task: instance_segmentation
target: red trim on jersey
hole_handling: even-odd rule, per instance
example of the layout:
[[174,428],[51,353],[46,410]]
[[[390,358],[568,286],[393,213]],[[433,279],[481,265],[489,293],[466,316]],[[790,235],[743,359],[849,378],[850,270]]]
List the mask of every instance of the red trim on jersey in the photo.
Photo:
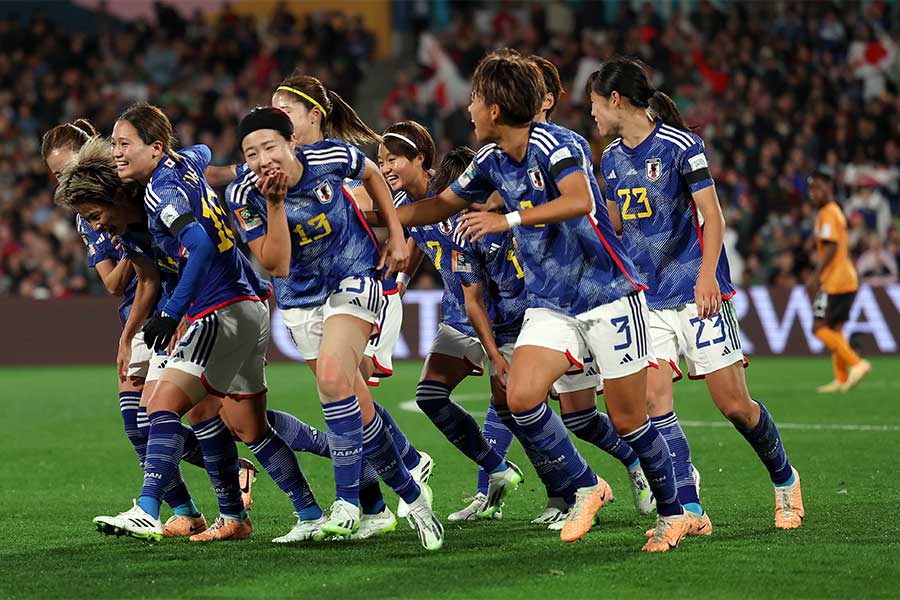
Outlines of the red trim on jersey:
[[[688,376],[690,380],[698,380],[705,379],[707,375],[693,375],[689,374]],[[745,355],[742,359],[742,365],[744,369],[749,368],[749,361]]]
[[380,385],[380,380],[374,377],[370,377],[366,382],[367,387],[379,387]]
[[736,294],[737,292],[738,291],[734,290],[729,294],[722,294],[721,297],[722,300],[729,300],[733,298]]
[[675,375],[672,380],[674,382],[680,381],[683,377],[683,374],[676,362],[670,359],[668,361]]
[[614,261],[620,270],[622,272],[637,291],[641,291],[649,289],[647,285],[640,285],[635,282],[625,268],[617,254],[614,252],[597,226],[591,214],[588,214],[587,218],[602,244]]
[[381,378],[384,377],[388,377],[393,374],[393,370],[389,369],[378,362],[377,358],[373,355],[371,358],[375,367],[381,373],[379,374],[373,373],[371,377]]
[[391,290],[383,290],[383,296],[387,296],[392,295],[399,293],[399,288],[395,288]]
[[703,238],[702,229],[700,225],[698,213],[697,209],[696,204],[692,198],[691,201],[691,208],[696,231],[697,232],[700,249],[702,255],[703,249]]
[[659,364],[653,361],[648,359],[648,365],[650,368],[659,369]]
[[352,203],[357,216],[373,243],[377,252],[379,257],[382,255],[378,244],[377,239],[368,224],[362,212],[359,207],[353,194],[347,189],[345,185],[341,185],[342,194]]
[[[584,371],[584,364],[577,360],[576,359],[567,348],[565,354],[567,358],[573,366],[579,367],[579,373]],[[568,372],[565,374],[569,374]]]
[[185,318],[190,324],[201,318],[217,310],[241,301],[255,301],[259,302],[264,301],[254,294],[253,296],[244,296],[236,297],[213,306],[206,309],[200,313],[190,317],[185,314]]

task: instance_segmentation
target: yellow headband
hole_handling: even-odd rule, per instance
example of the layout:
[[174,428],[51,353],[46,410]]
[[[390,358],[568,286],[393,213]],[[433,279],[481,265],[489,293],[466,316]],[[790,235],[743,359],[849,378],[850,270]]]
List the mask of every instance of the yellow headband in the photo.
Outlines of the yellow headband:
[[284,85],[280,85],[276,91],[286,91],[291,92],[305,99],[311,103],[316,107],[322,112],[323,117],[327,117],[327,112],[322,106],[322,105],[313,98],[307,94],[295,88]]

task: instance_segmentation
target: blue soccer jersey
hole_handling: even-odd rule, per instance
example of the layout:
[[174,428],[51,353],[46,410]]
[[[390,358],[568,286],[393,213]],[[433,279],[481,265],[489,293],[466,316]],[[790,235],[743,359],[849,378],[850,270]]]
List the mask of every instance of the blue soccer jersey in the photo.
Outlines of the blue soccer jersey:
[[559,223],[516,227],[514,235],[524,260],[525,284],[530,306],[547,308],[573,316],[614,301],[636,290],[645,289],[638,279],[633,265],[612,227],[599,189],[591,171],[590,157],[586,155],[575,133],[556,125],[547,123],[533,123],[525,156],[521,162],[514,160],[494,144],[489,144],[480,149],[467,169],[450,187],[454,193],[467,201],[483,203],[495,189],[500,192],[508,210],[514,211],[544,204],[560,196],[558,182],[574,172],[586,176],[594,208],[591,214]]
[[[76,228],[87,249],[88,263],[91,268],[96,268],[97,264],[109,259],[117,262],[124,257],[124,253],[116,249],[109,237],[106,233],[94,231],[87,222],[80,215],[76,215]],[[137,277],[133,276],[123,292],[123,298],[117,310],[120,321],[123,327],[127,321],[133,304],[137,285]]]
[[[325,139],[314,144],[296,148],[296,154],[303,166],[303,174],[298,184],[288,190],[285,207],[292,244],[290,271],[288,277],[273,277],[279,308],[309,308],[323,305],[331,294],[337,290],[341,281],[348,277],[366,277],[377,278],[378,248],[374,235],[366,223],[350,192],[343,185],[346,178],[359,179],[365,170],[365,156],[358,148],[336,139]],[[251,242],[267,233],[266,200],[257,187],[259,177],[249,170],[229,185],[226,196],[237,221],[237,229],[245,242]]]
[[514,342],[521,329],[525,311],[528,307],[524,281],[525,275],[518,247],[511,232],[489,233],[474,242],[466,242],[465,247],[470,267],[458,273],[459,278],[465,283],[481,282],[484,286],[485,294],[485,302],[492,320],[492,328],[498,345]]
[[[458,275],[470,270],[464,249],[456,235],[457,214],[438,224],[406,228],[408,235],[428,258],[442,279],[443,291],[441,306],[441,321],[451,326],[465,335],[475,337],[476,333],[469,322],[465,309],[465,299],[461,282]],[[399,192],[395,195],[394,204],[398,207],[415,202],[406,192]]]
[[[646,296],[649,308],[659,310],[694,302],[694,290],[702,259],[702,222],[691,194],[713,185],[702,139],[697,135],[668,126],[659,121],[652,134],[633,149],[627,147],[618,139],[611,143],[602,154],[600,167],[606,186],[606,198],[616,203],[623,225],[623,241],[642,277],[649,286]],[[717,266],[716,276],[723,297],[728,298],[734,295],[724,247]]]
[[242,300],[259,300],[258,294],[247,278],[247,259],[236,247],[226,214],[215,193],[207,184],[203,174],[211,157],[209,148],[203,145],[187,147],[178,152],[178,158],[167,157],[162,159],[154,171],[146,188],[145,206],[149,219],[149,228],[157,245],[176,263],[181,256],[171,254],[181,246],[177,236],[184,227],[196,221],[204,230],[216,248],[206,274],[186,313],[186,319],[193,321],[217,309]]

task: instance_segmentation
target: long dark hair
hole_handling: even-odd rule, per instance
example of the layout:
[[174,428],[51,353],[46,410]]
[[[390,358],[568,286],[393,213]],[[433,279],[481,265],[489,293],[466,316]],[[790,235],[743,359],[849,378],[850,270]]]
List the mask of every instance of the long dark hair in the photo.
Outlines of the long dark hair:
[[281,82],[274,93],[285,93],[306,106],[308,111],[316,107],[323,113],[321,123],[322,132],[328,137],[333,137],[353,144],[380,143],[382,139],[359,116],[352,107],[335,92],[327,89],[319,79],[310,75],[295,74]]
[[591,74],[586,85],[586,96],[592,92],[608,99],[614,90],[621,96],[628,98],[632,105],[638,108],[649,109],[653,116],[660,118],[667,125],[683,130],[689,130],[673,100],[666,94],[653,88],[642,63],[638,60],[627,58],[616,58],[603,64],[601,69]]
[[158,107],[145,102],[138,102],[130,106],[118,117],[117,121],[127,121],[134,127],[144,144],[151,145],[157,141],[162,142],[164,154],[179,161],[181,157],[175,152],[176,140],[172,124],[163,111]]
[[439,193],[448,187],[454,181],[459,178],[474,158],[475,152],[467,146],[460,146],[451,150],[443,157],[435,175],[432,187],[435,193]]

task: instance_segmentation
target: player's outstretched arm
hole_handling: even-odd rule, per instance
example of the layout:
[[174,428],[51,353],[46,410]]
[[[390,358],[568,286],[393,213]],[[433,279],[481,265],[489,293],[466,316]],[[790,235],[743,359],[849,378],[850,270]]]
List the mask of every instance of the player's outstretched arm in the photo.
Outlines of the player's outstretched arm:
[[500,352],[494,336],[488,311],[484,301],[484,286],[482,282],[472,283],[463,282],[463,288],[466,314],[484,348],[487,355],[493,367],[494,377],[501,389],[506,390],[506,376],[509,370],[509,364]]
[[401,224],[405,227],[413,227],[434,224],[445,220],[464,209],[468,208],[471,204],[447,188],[436,196],[402,206],[397,211]]
[[236,165],[220,166],[209,165],[205,171],[205,179],[210,186],[216,188],[224,187],[230,183],[237,177],[236,170]]

